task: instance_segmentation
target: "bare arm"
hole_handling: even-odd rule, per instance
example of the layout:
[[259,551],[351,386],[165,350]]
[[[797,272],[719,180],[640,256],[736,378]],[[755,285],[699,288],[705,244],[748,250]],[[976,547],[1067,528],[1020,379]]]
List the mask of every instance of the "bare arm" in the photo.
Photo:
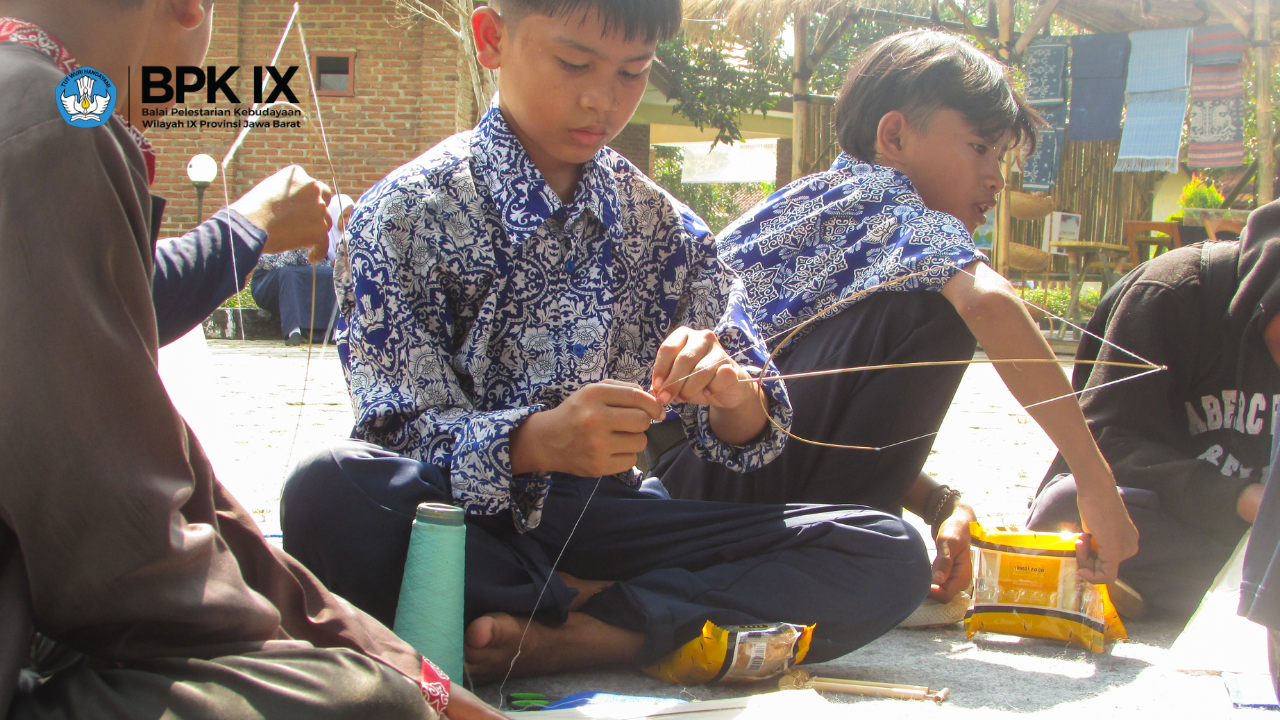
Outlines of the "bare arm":
[[[1028,406],[1062,396],[1059,400],[1028,408],[1028,412],[1055,443],[1075,475],[1083,524],[1098,544],[1096,572],[1083,558],[1088,549],[1081,547],[1081,575],[1092,582],[1115,580],[1119,563],[1137,551],[1137,533],[1119,497],[1112,472],[1093,439],[1068,380],[1060,365],[1045,363],[996,365],[1004,382],[1021,405]],[[945,285],[941,293],[952,303],[991,359],[1050,358],[1056,357],[1007,281],[981,261],[972,263]]]

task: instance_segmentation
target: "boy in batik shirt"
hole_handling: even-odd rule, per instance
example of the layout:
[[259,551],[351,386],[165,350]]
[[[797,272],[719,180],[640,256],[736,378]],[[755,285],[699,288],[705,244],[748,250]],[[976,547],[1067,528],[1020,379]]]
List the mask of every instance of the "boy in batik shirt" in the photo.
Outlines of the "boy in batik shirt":
[[898,518],[863,508],[734,504],[671,500],[652,482],[643,488],[634,466],[651,423],[674,411],[695,453],[739,472],[761,467],[780,452],[791,413],[783,384],[752,382],[767,366],[733,277],[719,265],[711,235],[700,220],[604,144],[623,128],[641,99],[657,40],[672,36],[681,21],[680,2],[499,0],[472,17],[480,62],[500,71],[498,100],[475,130],[453,137],[392,174],[362,197],[352,217],[347,257],[336,264],[343,316],[337,336],[356,410],[356,441],[332,446],[303,464],[286,485],[282,511],[285,545],[337,592],[386,621],[394,617],[413,511],[419,501],[451,501],[467,512],[467,666],[477,680],[500,678],[513,663],[516,674],[653,661],[699,635],[706,620],[722,625],[780,621],[818,624],[808,659],[819,661],[842,655],[880,635],[915,608],[927,590],[928,565],[917,535]]
[[[778,350],[778,364],[784,374],[915,362],[952,361],[950,366],[888,369],[797,379],[789,384],[796,410],[794,435],[812,440],[881,450],[820,447],[793,440],[775,464],[747,474],[710,466],[683,447],[672,448],[656,464],[673,496],[751,502],[830,502],[863,504],[899,514],[906,507],[931,525],[937,546],[932,597],[945,601],[970,584],[969,523],[975,516],[953,490],[920,472],[977,340],[990,358],[1053,360],[1055,356],[1007,281],[989,268],[970,238],[1003,187],[999,158],[1034,133],[1036,117],[1007,82],[1001,65],[961,39],[938,31],[915,30],[880,40],[852,67],[837,102],[836,127],[842,151],[829,171],[798,179],[725,229],[718,240],[721,258],[745,279],[752,315],[773,349],[805,321],[821,315]],[[1007,386],[1058,446],[1077,476],[1080,512],[1098,547],[1095,558],[1081,542],[1081,574],[1094,581],[1115,580],[1117,563],[1136,552],[1137,535],[1120,499],[1110,470],[1094,442],[1062,370],[1050,362],[996,365]]]

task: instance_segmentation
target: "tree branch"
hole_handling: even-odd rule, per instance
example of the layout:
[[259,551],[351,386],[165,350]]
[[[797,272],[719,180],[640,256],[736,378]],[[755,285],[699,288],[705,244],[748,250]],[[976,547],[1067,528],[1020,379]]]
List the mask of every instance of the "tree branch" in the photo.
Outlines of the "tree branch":
[[1028,27],[1024,31],[1014,46],[1011,61],[1017,61],[1038,33],[1051,21],[1053,13],[1060,0],[1042,0]]

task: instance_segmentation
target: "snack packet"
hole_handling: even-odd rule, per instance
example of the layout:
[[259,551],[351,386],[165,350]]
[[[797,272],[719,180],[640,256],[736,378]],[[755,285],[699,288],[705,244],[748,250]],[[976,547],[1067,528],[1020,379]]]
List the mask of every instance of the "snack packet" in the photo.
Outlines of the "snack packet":
[[720,627],[709,621],[704,626],[701,637],[695,638],[658,661],[643,668],[644,672],[653,677],[673,684],[692,685],[722,682],[749,682],[768,679],[784,673],[803,660],[809,648],[814,625],[805,626],[782,623],[760,624]]
[[975,521],[971,525],[974,584],[973,604],[964,621],[966,637],[971,638],[979,632],[993,632],[1013,635],[1063,640],[1077,644],[1093,652],[1101,652],[1108,641],[1128,638],[1104,585],[1095,585],[1078,577],[1075,549],[1076,533],[1039,533],[1010,528],[987,530]]

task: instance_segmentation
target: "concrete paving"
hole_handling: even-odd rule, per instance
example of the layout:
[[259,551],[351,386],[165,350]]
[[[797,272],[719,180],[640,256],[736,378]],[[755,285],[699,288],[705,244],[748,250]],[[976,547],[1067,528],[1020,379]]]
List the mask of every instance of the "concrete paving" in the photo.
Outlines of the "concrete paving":
[[[1179,622],[1155,620],[1129,624],[1130,642],[1116,644],[1098,656],[1061,643],[991,635],[967,639],[959,625],[939,630],[898,630],[837,661],[807,668],[815,675],[952,688],[952,697],[943,705],[915,701],[859,699],[828,695],[833,702],[856,704],[848,712],[903,717],[1138,717],[1243,717],[1264,711],[1232,709],[1219,677],[1181,674],[1169,649],[1183,627]],[[278,534],[278,496],[287,468],[298,455],[349,433],[353,417],[340,366],[331,347],[323,355],[315,347],[308,365],[306,348],[289,348],[272,341],[208,341],[208,356],[214,380],[207,386],[208,436],[197,426],[203,443],[217,456],[221,480],[255,514],[267,534]],[[990,365],[969,367],[925,469],[940,480],[957,487],[988,524],[1019,523],[1025,519],[1027,505],[1056,450],[1045,435],[1011,397]],[[735,696],[767,689],[743,687],[673,687],[629,671],[599,671],[508,682],[505,691],[527,690],[559,695],[586,690],[705,699]],[[479,688],[482,697],[497,702],[497,686]]]

